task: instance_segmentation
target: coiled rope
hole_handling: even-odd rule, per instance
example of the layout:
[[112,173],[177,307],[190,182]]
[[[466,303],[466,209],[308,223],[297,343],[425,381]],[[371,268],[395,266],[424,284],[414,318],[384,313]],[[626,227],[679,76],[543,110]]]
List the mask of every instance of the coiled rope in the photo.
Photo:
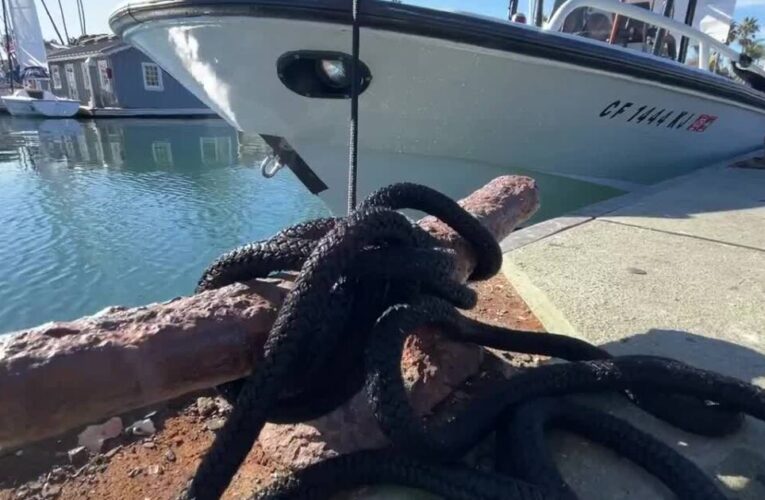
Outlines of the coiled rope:
[[[256,370],[247,379],[223,386],[224,393],[234,401],[234,409],[198,469],[185,496],[202,500],[219,498],[253,445],[266,421],[295,422],[318,417],[342,405],[363,388],[380,426],[392,443],[390,450],[360,452],[325,461],[280,479],[254,495],[260,499],[323,498],[353,487],[382,483],[410,486],[453,499],[505,499],[576,498],[562,479],[542,442],[543,428],[559,426],[604,444],[654,474],[683,499],[725,499],[710,478],[675,451],[626,423],[602,413],[565,402],[558,397],[572,393],[621,392],[639,407],[686,430],[715,436],[734,431],[742,422],[742,412],[765,420],[765,392],[754,385],[663,358],[638,356],[612,358],[600,348],[570,337],[512,330],[486,324],[464,317],[456,310],[475,306],[475,292],[454,280],[455,254],[441,247],[433,237],[396,211],[405,208],[423,211],[440,218],[471,244],[478,261],[471,279],[480,280],[495,275],[501,264],[501,251],[489,231],[451,199],[425,186],[399,183],[376,192],[345,218],[318,220],[288,228],[267,241],[250,244],[223,255],[201,276],[198,292],[283,271],[299,271],[294,287],[287,295],[270,332]],[[399,367],[407,333],[425,325],[435,325],[450,339],[517,352],[543,354],[570,361],[530,369],[497,384],[488,394],[477,396],[463,411],[446,421],[419,418],[409,403]],[[493,431],[498,438],[494,473],[476,471],[460,464],[461,456]]]

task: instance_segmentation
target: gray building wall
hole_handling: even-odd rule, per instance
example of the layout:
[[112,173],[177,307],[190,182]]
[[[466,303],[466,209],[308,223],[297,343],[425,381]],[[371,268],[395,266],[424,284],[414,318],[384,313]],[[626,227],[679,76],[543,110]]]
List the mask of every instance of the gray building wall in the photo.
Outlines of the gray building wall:
[[[90,103],[90,91],[97,93],[96,105],[100,107],[115,107],[120,105],[114,93],[103,89],[99,78],[97,69],[92,70],[90,80],[91,80],[92,90],[87,90],[84,81],[83,69],[86,59],[82,59],[78,59],[50,62],[51,74],[55,65],[58,69],[61,76],[61,88],[55,88],[55,84],[51,75],[51,91],[56,95],[61,97],[70,98],[71,96],[68,80],[66,74],[66,66],[70,64],[73,66],[79,101],[86,105]],[[99,58],[94,58],[94,61],[103,60],[109,60],[108,56]]]
[[[90,71],[92,88],[96,94],[95,101],[96,107],[149,108],[167,109],[192,108],[206,108],[204,104],[195,97],[176,80],[162,69],[163,90],[147,90],[144,86],[142,62],[151,63],[150,59],[134,47],[113,53],[109,56],[93,57],[95,67]],[[82,69],[86,58],[69,60],[53,61],[49,63],[49,67],[58,66],[61,77],[61,88],[55,88],[51,80],[51,91],[57,96],[69,98],[70,94],[65,65],[73,64],[79,99],[82,104],[90,104],[90,94],[85,88]],[[97,66],[98,60],[106,60],[108,67],[112,69],[111,91],[102,88]]]
[[111,63],[115,92],[120,105],[124,108],[160,108],[164,109],[181,108],[205,108],[206,106],[166,72],[162,69],[163,90],[146,90],[144,86],[142,63],[152,63],[153,61],[136,49],[132,48],[111,55]]

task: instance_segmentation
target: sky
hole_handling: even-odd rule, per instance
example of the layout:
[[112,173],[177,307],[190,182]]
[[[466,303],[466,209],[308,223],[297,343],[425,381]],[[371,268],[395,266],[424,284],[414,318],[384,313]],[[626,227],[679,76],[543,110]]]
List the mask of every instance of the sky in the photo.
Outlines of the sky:
[[[508,0],[405,0],[405,3],[410,3],[441,8],[446,8],[466,10],[480,14],[505,18],[507,13]],[[125,0],[81,0],[85,8],[86,27],[88,33],[110,33],[108,22],[108,15]],[[48,0],[44,0],[64,37],[59,6],[59,1],[62,6],[70,36],[77,36],[81,34],[81,30],[77,13],[76,0]],[[734,18],[741,19],[747,16],[756,16],[765,26],[765,0],[738,0]],[[44,11],[41,0],[35,0],[45,39],[53,39],[57,38],[54,30]],[[520,0],[520,11],[528,10],[528,0]],[[547,4],[552,4],[554,0],[547,0]]]

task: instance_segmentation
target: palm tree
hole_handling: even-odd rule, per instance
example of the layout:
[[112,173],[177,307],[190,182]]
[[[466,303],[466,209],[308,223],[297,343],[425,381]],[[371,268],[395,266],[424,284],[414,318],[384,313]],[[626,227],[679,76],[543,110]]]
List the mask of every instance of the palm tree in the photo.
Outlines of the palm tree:
[[748,16],[743,19],[740,23],[732,22],[730,28],[728,35],[725,42],[728,46],[736,40],[741,47],[743,53],[755,60],[757,60],[765,56],[765,46],[762,45],[762,39],[757,39],[753,38],[760,32],[760,27],[758,19],[754,17]]
[[758,20],[756,18],[748,16],[744,18],[738,26],[737,37],[740,45],[746,50],[746,48],[754,43],[753,37],[759,32],[760,28]]
[[745,52],[751,58],[756,61],[764,57],[765,55],[765,45],[762,44],[765,39],[756,39],[750,44]]

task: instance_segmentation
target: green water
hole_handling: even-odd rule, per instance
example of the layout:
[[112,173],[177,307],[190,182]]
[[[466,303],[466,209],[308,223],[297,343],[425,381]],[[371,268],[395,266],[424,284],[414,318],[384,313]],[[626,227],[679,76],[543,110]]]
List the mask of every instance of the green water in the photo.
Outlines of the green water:
[[[155,120],[121,119],[90,121],[58,120],[28,120],[4,116],[0,118],[0,334],[54,320],[67,320],[94,313],[110,305],[139,305],[189,294],[205,266],[222,252],[249,241],[265,238],[289,224],[330,214],[329,206],[339,211],[345,196],[345,179],[341,171],[320,198],[310,193],[288,168],[269,179],[262,178],[258,166],[269,150],[257,137],[242,138],[221,120]],[[543,194],[543,209],[535,220],[552,217],[619,193],[613,189],[541,174],[535,174]],[[504,171],[493,168],[472,171],[468,179],[462,170],[413,181],[428,183],[454,196],[463,196]],[[400,179],[379,177],[369,184],[389,183]],[[365,180],[362,161],[361,181]]]

